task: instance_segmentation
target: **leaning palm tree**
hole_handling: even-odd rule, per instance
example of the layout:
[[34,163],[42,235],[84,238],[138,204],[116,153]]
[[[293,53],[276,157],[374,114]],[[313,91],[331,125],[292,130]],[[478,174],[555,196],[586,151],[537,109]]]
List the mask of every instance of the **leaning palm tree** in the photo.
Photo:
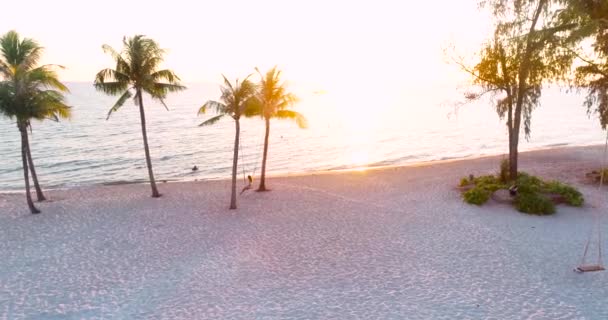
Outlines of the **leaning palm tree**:
[[134,104],[139,107],[142,134],[149,179],[152,191],[152,198],[160,197],[154,177],[147,136],[146,121],[143,100],[143,93],[147,93],[154,99],[159,101],[168,109],[164,101],[168,93],[181,91],[186,88],[179,83],[179,78],[172,70],[157,70],[163,59],[166,50],[161,49],[155,41],[142,35],[137,35],[131,38],[123,38],[123,49],[120,53],[108,45],[102,45],[104,52],[109,53],[116,62],[115,69],[108,68],[100,71],[96,76],[94,85],[97,90],[111,95],[121,96],[107,114],[107,119],[116,111],[120,109],[129,98],[134,97]]
[[257,191],[268,191],[265,182],[267,158],[269,145],[270,125],[270,119],[274,118],[294,120],[300,128],[307,128],[307,121],[305,117],[299,113],[288,108],[292,106],[298,101],[294,94],[287,92],[286,85],[280,81],[281,72],[275,67],[263,75],[257,67],[256,70],[261,78],[258,95],[258,99],[260,104],[260,114],[265,122],[265,129],[264,144],[260,182],[259,186]]
[[39,202],[45,199],[39,184],[32,157],[29,142],[28,129],[31,129],[31,119],[40,120],[66,118],[70,117],[70,108],[64,102],[63,93],[69,91],[59,80],[51,65],[37,66],[43,50],[36,41],[26,38],[21,39],[16,31],[11,31],[0,38],[0,76],[4,79],[0,83],[0,114],[16,121],[21,137],[21,148],[27,202],[31,213],[37,213],[41,212],[32,204],[29,181],[29,173],[31,171]]
[[211,125],[215,123],[225,116],[231,117],[235,122],[236,130],[235,135],[232,174],[232,183],[230,209],[237,209],[236,192],[236,186],[240,132],[240,120],[241,116],[251,117],[260,111],[257,111],[258,105],[255,98],[256,92],[256,85],[246,78],[241,82],[237,79],[233,86],[224,75],[224,84],[221,88],[222,94],[220,98],[221,102],[209,100],[199,109],[198,114],[205,114],[208,109],[213,109],[217,115],[203,122],[198,126],[204,126]]

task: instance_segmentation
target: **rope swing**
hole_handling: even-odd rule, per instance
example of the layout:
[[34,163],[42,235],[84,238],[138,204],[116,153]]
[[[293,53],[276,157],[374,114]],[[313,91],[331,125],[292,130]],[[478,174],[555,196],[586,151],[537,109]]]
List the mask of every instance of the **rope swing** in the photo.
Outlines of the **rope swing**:
[[[602,239],[602,230],[600,213],[598,209],[594,215],[594,221],[590,232],[589,237],[586,243],[583,255],[579,266],[575,268],[575,271],[581,273],[589,272],[602,271],[606,269],[603,264]],[[594,264],[587,264],[586,261],[587,255],[589,251],[589,247],[593,237],[594,229],[597,229],[598,251],[597,262]],[[606,163],[608,151],[608,131],[605,144],[602,163],[600,180],[599,187],[600,195],[604,182],[604,175],[606,167]]]
[[[241,160],[241,166],[243,177],[243,183],[246,184],[248,183],[248,180],[246,171],[250,170],[246,169],[245,160],[244,162],[245,156],[243,150],[243,145],[241,136],[239,136],[239,145]],[[262,152],[260,151],[257,157],[250,175],[254,178],[257,169]],[[262,148],[263,140],[262,143],[258,146],[258,150]]]

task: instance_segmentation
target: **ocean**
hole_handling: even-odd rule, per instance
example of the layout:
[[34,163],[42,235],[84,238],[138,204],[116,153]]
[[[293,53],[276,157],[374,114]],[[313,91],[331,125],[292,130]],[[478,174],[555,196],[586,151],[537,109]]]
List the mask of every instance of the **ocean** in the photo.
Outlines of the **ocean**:
[[[268,169],[269,174],[290,174],[329,170],[341,170],[406,164],[416,162],[463,158],[507,153],[508,148],[505,126],[488,100],[459,106],[462,95],[455,87],[441,86],[429,88],[413,85],[385,99],[385,92],[366,92],[362,97],[379,97],[357,100],[359,93],[353,92],[343,101],[340,96],[294,87],[301,101],[295,109],[308,117],[309,127],[303,130],[290,121],[272,120]],[[56,123],[51,121],[34,122],[31,140],[32,152],[42,187],[49,189],[111,183],[145,182],[147,177],[138,110],[130,102],[106,121],[106,114],[117,98],[96,92],[91,83],[69,83],[68,101],[73,108],[73,119]],[[174,181],[230,178],[235,124],[229,118],[209,127],[197,127],[206,117],[197,117],[197,110],[207,99],[218,99],[219,87],[215,84],[192,84],[187,91],[171,95],[167,100],[170,111],[150,99],[144,100],[147,112],[148,133],[155,174],[158,181]],[[533,112],[531,139],[527,141],[522,137],[520,151],[558,146],[602,144],[605,137],[596,117],[589,117],[582,105],[584,95],[551,88],[543,93],[542,105]],[[2,137],[0,148],[0,191],[18,191],[23,189],[19,134],[13,120],[0,119],[0,133]],[[259,175],[265,123],[260,118],[242,119],[242,150],[239,160],[239,179],[244,174]],[[200,169],[195,172],[190,169],[195,165]]]

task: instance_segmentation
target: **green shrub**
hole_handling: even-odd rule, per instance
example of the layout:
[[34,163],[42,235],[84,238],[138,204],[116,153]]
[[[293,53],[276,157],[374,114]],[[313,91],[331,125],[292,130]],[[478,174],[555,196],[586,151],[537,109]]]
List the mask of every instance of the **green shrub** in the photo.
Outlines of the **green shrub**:
[[480,186],[494,184],[498,184],[500,183],[497,178],[493,175],[485,175],[487,176],[483,176],[475,177],[474,180],[475,185]]
[[495,176],[491,175],[486,175],[488,176],[483,176],[475,178],[475,186],[482,188],[492,193],[500,189],[505,189],[508,187],[507,186],[499,181]]
[[518,193],[538,193],[542,191],[544,185],[543,181],[536,177],[522,172],[518,172],[518,178],[516,183],[518,188]]
[[506,185],[500,184],[486,184],[488,185],[483,185],[483,188],[491,193],[493,193],[497,191],[498,190],[503,189],[507,189]]
[[461,178],[459,186],[462,187],[468,186],[468,185],[472,183],[468,178],[464,177],[462,178]]
[[518,211],[525,213],[539,215],[549,215],[555,213],[555,206],[551,200],[541,194],[537,193],[532,193],[522,192],[524,193],[518,191],[518,194],[515,200],[515,206]]
[[[584,202],[583,195],[573,187],[558,181],[545,182],[539,178],[520,171],[515,182],[517,186],[517,195],[515,199],[514,204],[517,210],[524,213],[543,215],[553,214],[555,211],[555,204],[548,194],[558,194],[565,200],[566,204],[573,206],[582,206]],[[471,175],[467,178],[461,178],[461,186],[474,186],[471,189],[463,193],[463,198],[465,202],[475,205],[481,205],[487,202],[492,194],[498,190],[503,189],[507,189],[512,185],[508,183],[508,161],[503,161],[498,176],[490,175],[475,177]]]
[[582,206],[584,202],[584,198],[582,194],[576,189],[570,185],[564,184],[558,181],[552,181],[545,184],[545,192],[550,193],[558,194],[563,197],[567,204],[578,207]]
[[498,176],[498,180],[502,183],[505,184],[509,182],[510,180],[510,175],[509,170],[510,172],[510,167],[509,160],[507,159],[503,159],[500,164],[500,168]]
[[489,200],[491,193],[487,190],[478,186],[467,191],[463,194],[463,198],[465,202],[471,204],[480,206],[481,205],[485,203]]

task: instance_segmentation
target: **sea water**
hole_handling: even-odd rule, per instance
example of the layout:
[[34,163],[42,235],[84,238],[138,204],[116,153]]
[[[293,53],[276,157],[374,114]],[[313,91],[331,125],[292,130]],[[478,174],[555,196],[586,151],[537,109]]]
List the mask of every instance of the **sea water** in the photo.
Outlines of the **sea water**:
[[[300,99],[296,109],[308,118],[309,128],[301,129],[291,121],[271,120],[268,174],[285,174],[405,164],[415,162],[471,157],[506,153],[508,149],[505,121],[498,118],[490,99],[460,106],[463,94],[453,87],[441,86],[427,88],[411,86],[401,91],[398,99],[357,99],[358,93],[354,92],[346,99],[326,93],[294,87]],[[31,140],[32,153],[41,185],[46,188],[59,188],[106,183],[146,182],[147,176],[138,108],[130,102],[106,120],[107,112],[117,99],[95,91],[91,83],[69,83],[68,103],[73,107],[73,119],[57,123],[52,121],[34,122]],[[214,84],[192,84],[188,90],[167,97],[168,112],[159,102],[145,99],[148,135],[155,175],[158,181],[193,180],[229,178],[231,173],[235,127],[230,117],[212,126],[198,127],[200,123],[212,115],[197,116],[198,109],[205,101],[219,97],[219,87]],[[596,117],[589,117],[582,105],[584,95],[552,88],[544,91],[541,106],[533,112],[530,140],[521,139],[520,151],[564,145],[589,145],[603,142],[604,135]],[[0,191],[17,191],[23,189],[19,134],[14,121],[0,118]],[[239,175],[260,175],[265,122],[259,118],[241,119],[241,147],[239,159]],[[369,98],[376,92],[364,94]],[[385,93],[377,92],[379,98]]]

